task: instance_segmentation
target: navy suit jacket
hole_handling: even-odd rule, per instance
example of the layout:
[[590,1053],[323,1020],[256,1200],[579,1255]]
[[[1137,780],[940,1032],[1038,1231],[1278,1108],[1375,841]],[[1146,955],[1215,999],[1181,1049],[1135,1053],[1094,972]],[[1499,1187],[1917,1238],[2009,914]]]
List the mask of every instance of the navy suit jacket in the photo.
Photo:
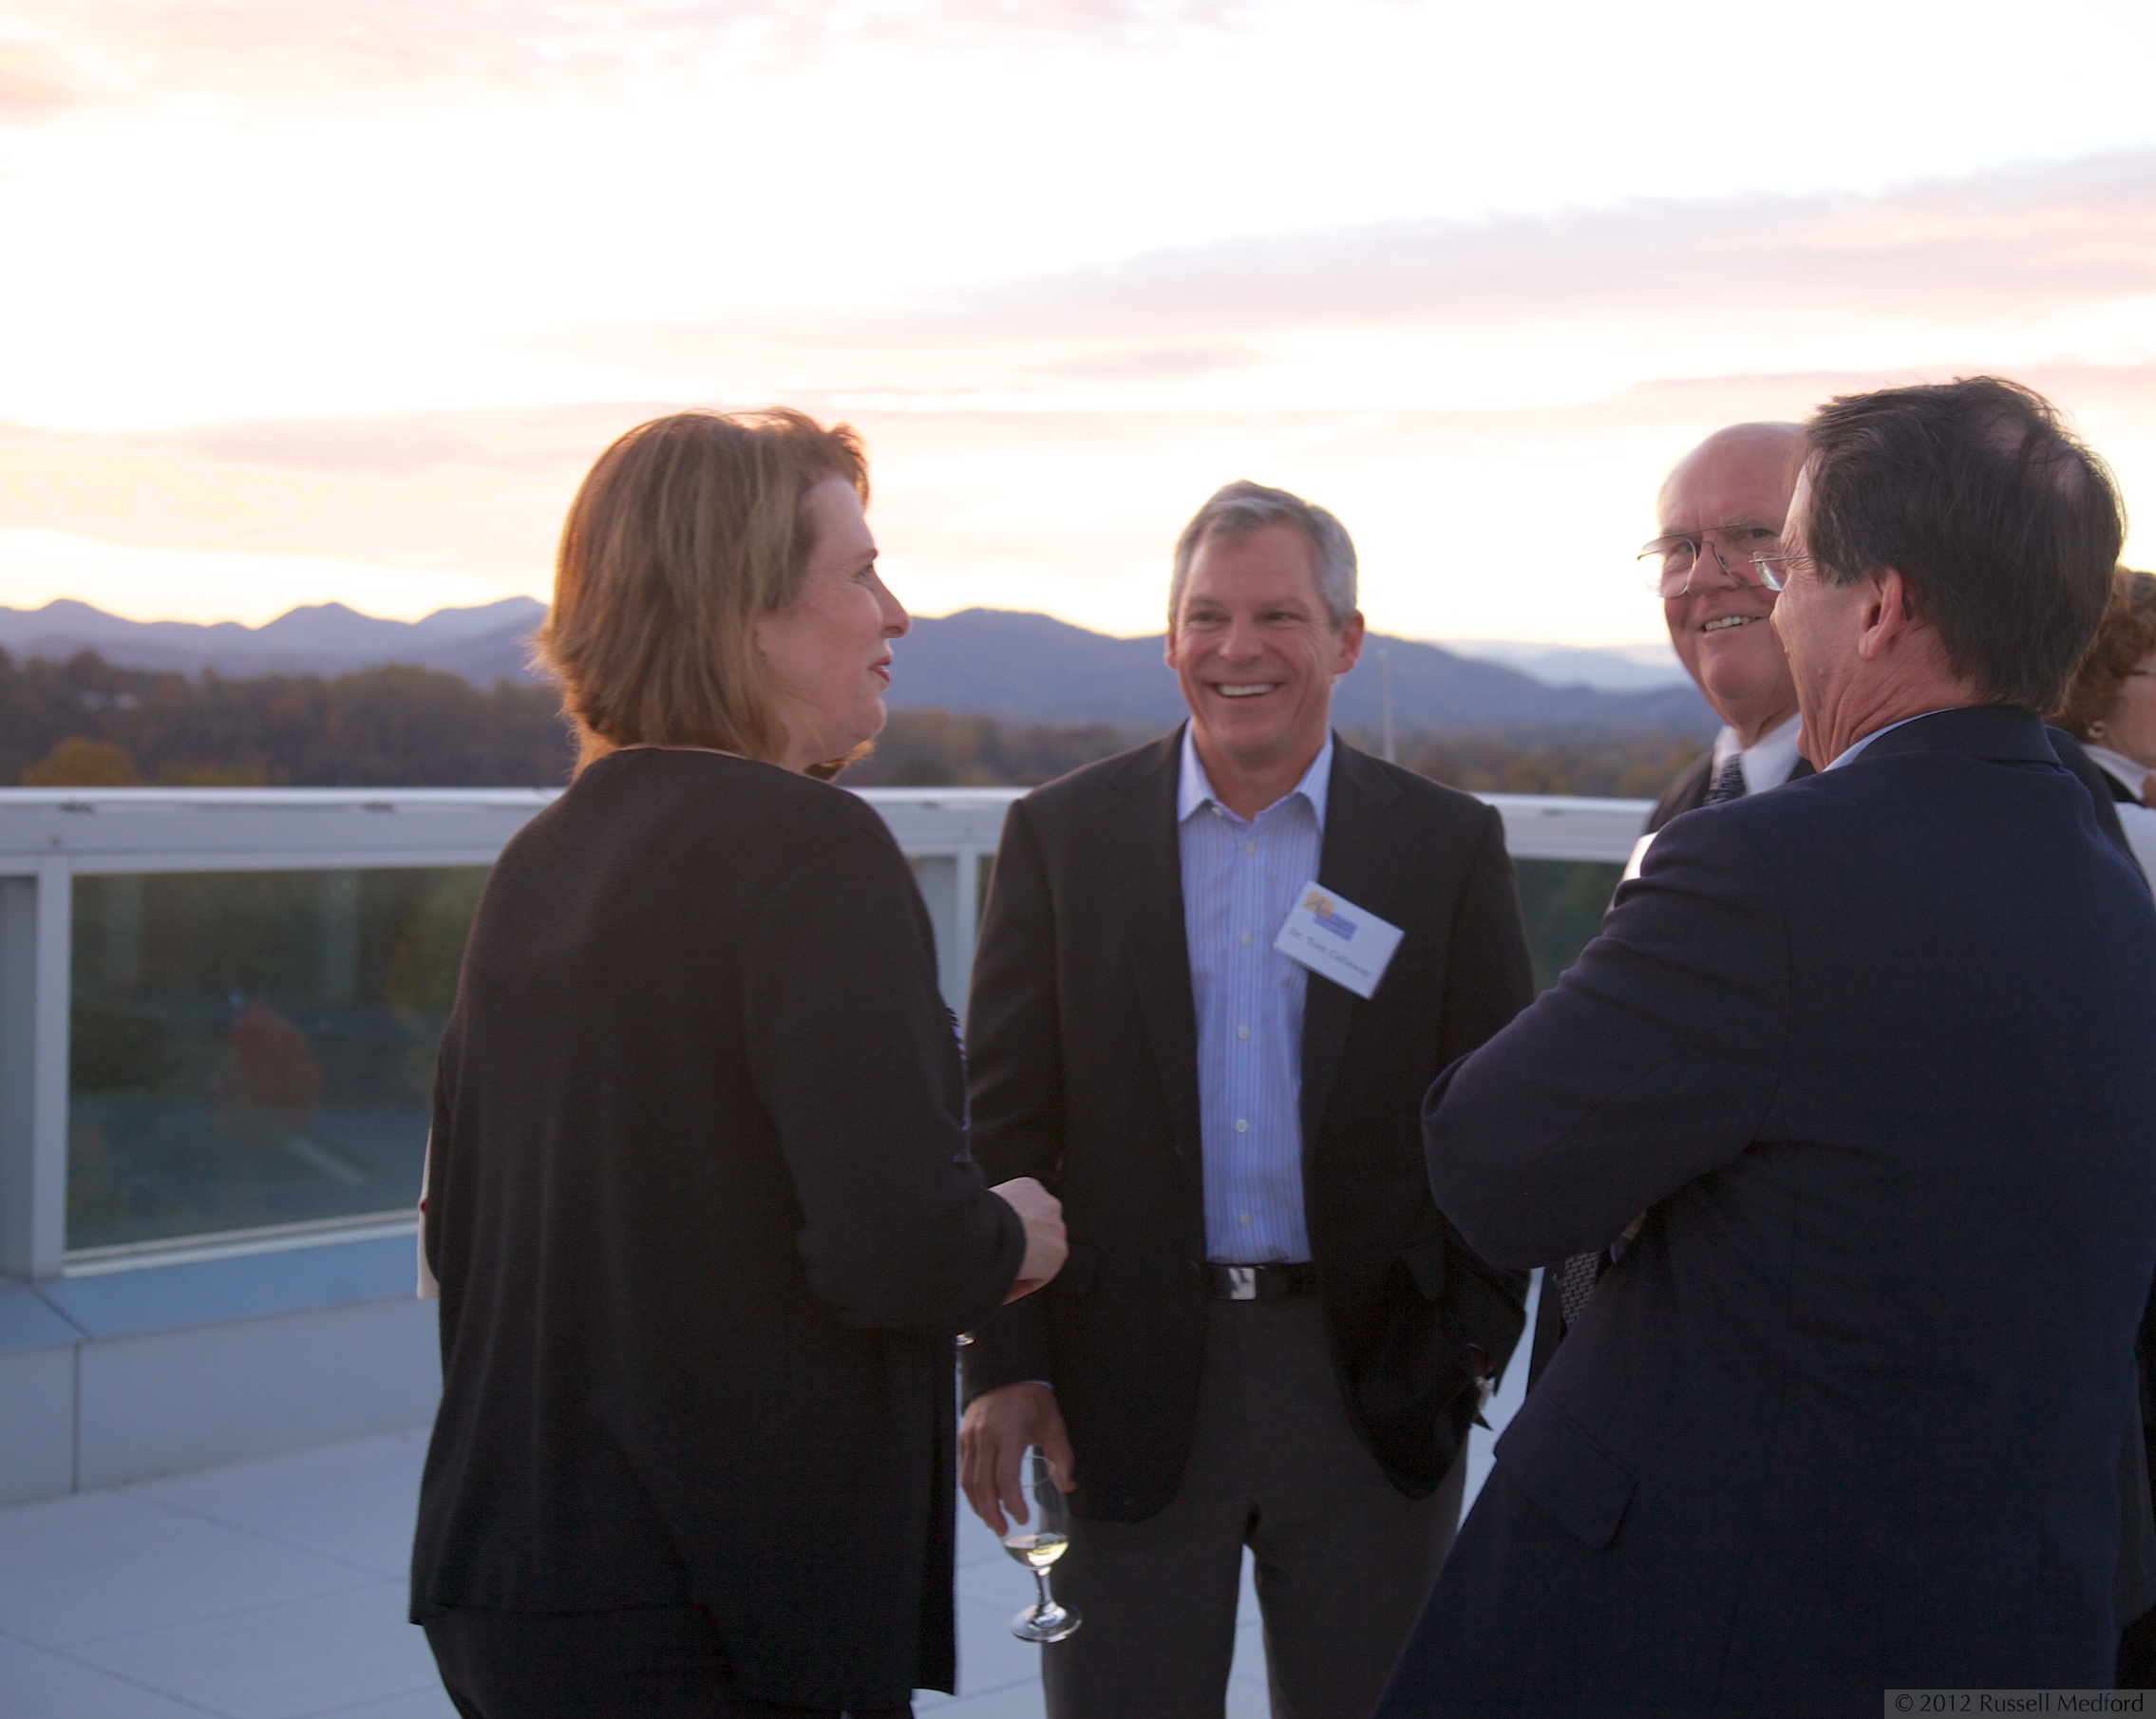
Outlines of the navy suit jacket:
[[2109,1687],[2116,1638],[2110,1598],[2120,1542],[2119,1455],[2135,1381],[2131,1345],[2156,1261],[2156,906],[2030,713],[1998,707],[1942,712],[1882,734],[1850,765],[1672,822],[1577,965],[1512,1025],[1439,1079],[1424,1113],[1433,1193],[1468,1241],[1498,1266],[1543,1265],[1601,1243],[1644,1211],[1645,1223],[1496,1447],[1496,1464],[1398,1669],[1381,1714],[1850,1714],[1874,1712],[1886,1687]]

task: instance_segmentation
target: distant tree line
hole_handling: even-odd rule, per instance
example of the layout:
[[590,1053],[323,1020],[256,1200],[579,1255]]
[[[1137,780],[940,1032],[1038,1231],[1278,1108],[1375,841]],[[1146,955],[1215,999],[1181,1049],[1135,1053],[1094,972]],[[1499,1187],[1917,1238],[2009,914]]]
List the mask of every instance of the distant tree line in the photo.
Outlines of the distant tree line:
[[[1697,734],[1579,728],[1410,735],[1400,739],[1397,762],[1422,775],[1466,791],[1652,799],[1657,797],[1673,776],[1705,748]],[[1375,750],[1371,736],[1356,735],[1357,742]]]
[[0,652],[0,781],[50,785],[533,785],[563,783],[572,755],[553,689],[501,681],[483,690],[450,673],[389,666],[334,676],[275,675],[240,679],[121,669],[85,651],[62,663],[34,658],[18,664]]
[[1038,785],[1094,761],[1120,752],[1146,736],[1102,724],[1007,725],[991,718],[932,709],[893,711],[871,754],[847,768],[842,781],[857,786],[957,786]]
[[[501,681],[483,690],[452,674],[414,668],[386,667],[334,676],[274,675],[242,679],[120,669],[87,651],[64,663],[0,656],[0,782],[41,785],[557,785],[567,780],[573,753],[554,689]],[[1409,735],[1397,746],[1401,764],[1436,780],[1473,791],[1651,797],[1701,745],[1694,736],[1582,729]],[[937,710],[896,711],[873,753],[845,773],[851,785],[1035,785],[1151,736],[1100,724],[1016,725]]]

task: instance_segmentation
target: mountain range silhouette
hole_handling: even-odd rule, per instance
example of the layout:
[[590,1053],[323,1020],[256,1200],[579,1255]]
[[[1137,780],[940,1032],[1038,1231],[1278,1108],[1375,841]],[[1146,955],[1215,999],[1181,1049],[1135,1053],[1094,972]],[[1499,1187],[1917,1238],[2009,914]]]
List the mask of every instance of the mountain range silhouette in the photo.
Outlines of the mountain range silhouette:
[[[476,684],[539,679],[528,663],[528,635],[545,613],[543,604],[522,595],[478,607],[440,610],[413,623],[369,616],[339,603],[299,607],[261,626],[132,621],[67,598],[33,611],[0,608],[0,648],[16,656],[64,659],[85,649],[119,666],[239,678],[277,673],[333,675],[388,664],[414,665],[459,675]],[[1162,663],[1162,637],[1121,638],[1096,633],[1041,614],[975,608],[940,617],[919,617],[895,649],[893,708],[944,708],[1015,723],[1095,723],[1138,728],[1165,727],[1183,714],[1177,684]],[[1689,684],[1625,691],[1550,683],[1520,671],[1423,642],[1372,634],[1357,668],[1335,691],[1335,719],[1343,727],[1375,732],[1382,723],[1381,649],[1390,671],[1395,728],[1400,732],[1585,727],[1712,733],[1717,720]]]

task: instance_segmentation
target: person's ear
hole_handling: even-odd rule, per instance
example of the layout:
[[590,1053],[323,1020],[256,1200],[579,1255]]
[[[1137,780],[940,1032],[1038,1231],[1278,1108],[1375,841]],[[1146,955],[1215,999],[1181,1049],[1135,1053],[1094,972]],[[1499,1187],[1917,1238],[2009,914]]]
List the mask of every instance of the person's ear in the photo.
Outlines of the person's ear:
[[1357,610],[1337,633],[1335,658],[1333,672],[1335,677],[1347,673],[1355,667],[1365,639],[1366,626],[1364,615]]
[[1178,629],[1172,617],[1167,626],[1163,642],[1163,662],[1172,671],[1178,671],[1180,667],[1178,660]]
[[1879,655],[1908,633],[1916,623],[1915,607],[1906,582],[1897,569],[1887,568],[1866,576],[1867,589],[1860,608],[1858,648],[1860,657],[1871,658]]

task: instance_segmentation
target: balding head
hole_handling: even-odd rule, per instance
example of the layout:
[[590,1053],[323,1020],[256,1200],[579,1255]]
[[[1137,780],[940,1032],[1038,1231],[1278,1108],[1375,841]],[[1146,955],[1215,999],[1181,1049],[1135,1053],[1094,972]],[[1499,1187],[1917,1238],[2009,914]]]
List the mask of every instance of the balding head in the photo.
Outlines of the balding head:
[[1701,464],[1710,466],[1718,482],[1757,484],[1763,491],[1778,487],[1785,513],[1804,454],[1804,427],[1795,423],[1757,422],[1730,425],[1713,432],[1680,459],[1668,475],[1659,493],[1660,510],[1665,518],[1673,488]]
[[1677,655],[1711,704],[1748,746],[1796,712],[1795,691],[1781,646],[1768,621],[1775,597],[1756,583],[1749,557],[1776,550],[1804,451],[1804,429],[1794,424],[1749,423],[1719,429],[1684,456],[1666,478],[1659,498],[1659,532],[1665,537],[1704,535],[1714,553],[1703,554],[1686,590],[1664,599],[1665,619]]

